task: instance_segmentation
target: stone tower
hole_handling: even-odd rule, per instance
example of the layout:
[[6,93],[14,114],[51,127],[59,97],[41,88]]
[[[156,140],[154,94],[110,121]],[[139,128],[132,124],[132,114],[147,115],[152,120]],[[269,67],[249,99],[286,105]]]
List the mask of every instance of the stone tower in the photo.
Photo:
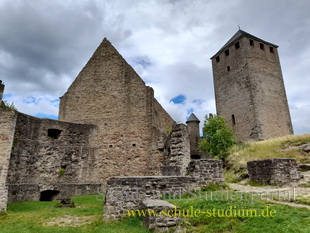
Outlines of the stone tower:
[[190,115],[186,122],[188,128],[190,141],[190,147],[191,157],[195,157],[198,153],[198,144],[200,136],[199,130],[199,126],[200,120],[196,117],[194,113],[190,113],[192,114]]
[[262,140],[292,134],[293,132],[287,100],[277,48],[278,46],[258,38],[244,31],[240,30],[211,58],[212,62],[215,91],[217,114],[223,116],[236,133],[238,141]]

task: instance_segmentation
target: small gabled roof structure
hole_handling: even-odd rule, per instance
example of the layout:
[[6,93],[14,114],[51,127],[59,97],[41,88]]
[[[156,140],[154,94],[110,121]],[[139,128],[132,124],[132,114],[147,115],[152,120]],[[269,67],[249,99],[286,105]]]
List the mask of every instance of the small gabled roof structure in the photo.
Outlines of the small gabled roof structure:
[[261,42],[265,44],[267,44],[276,48],[278,48],[278,46],[269,42],[263,40],[244,31],[240,29],[228,40],[228,41],[215,55],[210,58],[212,59],[217,55],[227,48],[228,47],[236,42],[243,37],[245,37]]
[[193,112],[192,114],[191,112],[191,114],[188,118],[186,122],[186,123],[191,122],[196,122],[200,123],[200,121]]

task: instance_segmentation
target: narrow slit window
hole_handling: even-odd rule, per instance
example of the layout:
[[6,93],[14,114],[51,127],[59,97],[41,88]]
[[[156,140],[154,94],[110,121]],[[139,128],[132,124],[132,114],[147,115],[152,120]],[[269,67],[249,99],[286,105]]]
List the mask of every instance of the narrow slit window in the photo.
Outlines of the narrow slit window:
[[264,44],[262,43],[260,43],[260,49],[263,50],[264,50]]
[[235,125],[236,123],[235,119],[235,115],[233,115],[235,114],[231,115],[232,121],[232,125]]
[[220,62],[220,57],[218,55],[216,58],[216,62]]
[[228,56],[229,54],[229,49],[225,50],[225,55]]
[[240,48],[240,45],[239,40],[236,44],[235,42],[235,48],[238,49]]
[[274,48],[273,47],[269,47],[270,51],[270,53],[274,53]]
[[231,69],[231,67],[229,66],[227,66],[227,71],[230,71]]
[[251,38],[249,41],[249,42],[251,46],[254,46],[254,42]]

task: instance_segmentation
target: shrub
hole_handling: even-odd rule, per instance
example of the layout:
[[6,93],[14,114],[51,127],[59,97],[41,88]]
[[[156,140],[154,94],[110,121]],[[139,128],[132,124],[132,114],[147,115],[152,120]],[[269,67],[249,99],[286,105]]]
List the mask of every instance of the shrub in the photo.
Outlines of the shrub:
[[225,119],[220,116],[216,116],[209,118],[206,115],[203,130],[203,139],[199,142],[199,146],[202,151],[213,157],[221,159],[225,162],[225,158],[229,155],[229,149],[236,143],[235,139],[235,135],[233,131],[230,127],[225,124]]

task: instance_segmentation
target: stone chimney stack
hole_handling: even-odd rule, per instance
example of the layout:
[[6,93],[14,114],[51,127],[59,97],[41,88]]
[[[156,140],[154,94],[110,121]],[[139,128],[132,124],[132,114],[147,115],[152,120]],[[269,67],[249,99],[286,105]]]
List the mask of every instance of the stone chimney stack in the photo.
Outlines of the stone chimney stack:
[[2,80],[0,80],[0,105],[2,103],[2,99],[4,91],[5,86],[2,82]]
[[195,155],[200,152],[198,152],[198,144],[200,136],[199,130],[199,126],[200,120],[196,117],[194,113],[191,113],[191,114],[187,120],[186,123],[188,127],[190,142],[190,148],[191,156]]

